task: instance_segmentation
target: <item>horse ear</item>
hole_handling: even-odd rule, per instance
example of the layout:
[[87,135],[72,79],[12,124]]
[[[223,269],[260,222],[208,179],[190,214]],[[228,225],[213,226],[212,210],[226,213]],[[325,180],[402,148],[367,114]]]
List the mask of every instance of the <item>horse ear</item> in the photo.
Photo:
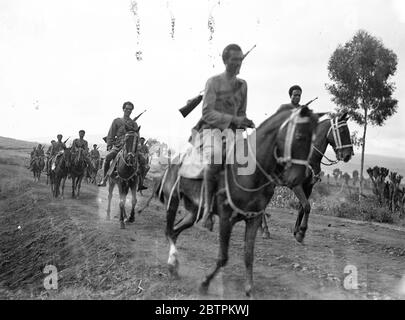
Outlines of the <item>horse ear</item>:
[[322,112],[321,113],[317,113],[315,114],[319,117],[317,118],[320,118],[328,113],[326,112]]
[[339,121],[348,120],[348,112],[344,112],[339,118]]

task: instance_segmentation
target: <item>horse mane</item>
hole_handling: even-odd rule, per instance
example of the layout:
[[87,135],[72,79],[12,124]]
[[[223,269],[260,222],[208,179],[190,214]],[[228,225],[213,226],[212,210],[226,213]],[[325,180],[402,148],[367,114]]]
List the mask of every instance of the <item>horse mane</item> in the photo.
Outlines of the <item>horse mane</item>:
[[290,115],[293,111],[291,109],[283,108],[284,109],[280,109],[274,114],[262,122],[257,129],[258,130],[264,130],[265,133],[268,134],[272,133],[274,131],[279,129],[279,128],[286,119],[288,117],[285,117],[286,114]]

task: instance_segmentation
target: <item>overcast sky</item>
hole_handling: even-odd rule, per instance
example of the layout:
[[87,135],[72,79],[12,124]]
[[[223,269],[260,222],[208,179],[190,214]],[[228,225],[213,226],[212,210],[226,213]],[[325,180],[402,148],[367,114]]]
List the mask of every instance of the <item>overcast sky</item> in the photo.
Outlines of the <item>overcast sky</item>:
[[[139,119],[144,137],[156,137],[173,145],[187,141],[190,131],[201,115],[201,105],[185,119],[177,110],[204,88],[207,78],[224,70],[220,54],[228,43],[238,43],[246,51],[257,45],[242,66],[240,77],[248,81],[248,116],[258,125],[268,116],[275,112],[279,105],[289,101],[288,88],[295,83],[303,88],[302,103],[319,96],[311,107],[317,111],[333,111],[334,106],[324,84],[328,82],[327,62],[338,45],[349,41],[360,28],[378,38],[398,55],[398,69],[394,80],[397,88],[394,97],[399,100],[399,111],[382,126],[368,129],[366,153],[405,157],[405,112],[402,105],[405,100],[405,0],[349,0],[244,1],[170,0],[73,0],[67,1],[45,0],[0,0],[0,135],[27,140],[56,136],[60,132],[66,137],[76,135],[81,128],[91,137],[106,135],[113,119],[122,116],[122,102],[129,100],[135,104],[134,116],[147,108],[146,113]],[[350,129],[360,131],[359,127],[350,122]],[[137,59],[137,52],[142,52],[142,60]],[[210,20],[213,29],[207,28]]]

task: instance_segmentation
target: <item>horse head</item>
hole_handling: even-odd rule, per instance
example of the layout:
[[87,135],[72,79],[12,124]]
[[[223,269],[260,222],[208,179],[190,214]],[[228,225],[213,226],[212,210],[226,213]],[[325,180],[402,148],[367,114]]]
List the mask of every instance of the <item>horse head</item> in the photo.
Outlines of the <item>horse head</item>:
[[124,143],[123,153],[123,157],[128,167],[129,166],[136,166],[137,156],[138,140],[139,136],[137,132],[131,131],[127,133],[126,132]]
[[312,149],[312,145],[315,137],[314,132],[317,126],[319,116],[306,106],[293,111],[284,121],[279,128],[276,138],[276,144],[274,150],[274,156],[280,168],[281,165],[281,172],[279,176],[285,185],[291,188],[302,183],[305,175]]
[[345,162],[348,162],[354,154],[350,133],[347,123],[347,121],[349,118],[345,112],[343,115],[333,117],[330,121],[330,127],[326,135],[327,140],[334,150],[337,158],[337,160],[341,160]]

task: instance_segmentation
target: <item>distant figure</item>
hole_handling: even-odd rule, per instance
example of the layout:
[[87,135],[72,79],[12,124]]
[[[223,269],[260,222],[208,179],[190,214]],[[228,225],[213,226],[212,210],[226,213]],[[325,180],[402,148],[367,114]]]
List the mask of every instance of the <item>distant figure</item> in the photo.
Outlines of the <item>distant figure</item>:
[[290,110],[295,109],[301,107],[300,103],[299,105],[301,99],[302,91],[301,87],[297,85],[293,85],[295,86],[290,87],[289,91],[288,91],[291,102],[286,104],[282,104],[277,111],[278,112],[284,110]]
[[85,131],[80,129],[79,134],[79,138],[74,139],[72,145],[71,150],[73,157],[77,157],[78,154],[81,149],[82,151],[84,156],[84,160],[89,168],[91,164],[90,162],[89,155],[88,141],[84,140]]
[[33,148],[33,151],[31,153],[31,159],[29,169],[32,169],[32,166],[36,158],[44,158],[44,153],[43,148],[41,144],[38,144],[38,146]]
[[51,160],[51,154],[53,146],[57,143],[56,142],[55,140],[51,140],[51,144],[46,152],[46,166],[45,171],[48,173],[50,158]]
[[98,151],[97,144],[95,144],[94,143],[93,148],[90,152],[90,158],[94,166],[97,170],[100,168],[100,152]]

